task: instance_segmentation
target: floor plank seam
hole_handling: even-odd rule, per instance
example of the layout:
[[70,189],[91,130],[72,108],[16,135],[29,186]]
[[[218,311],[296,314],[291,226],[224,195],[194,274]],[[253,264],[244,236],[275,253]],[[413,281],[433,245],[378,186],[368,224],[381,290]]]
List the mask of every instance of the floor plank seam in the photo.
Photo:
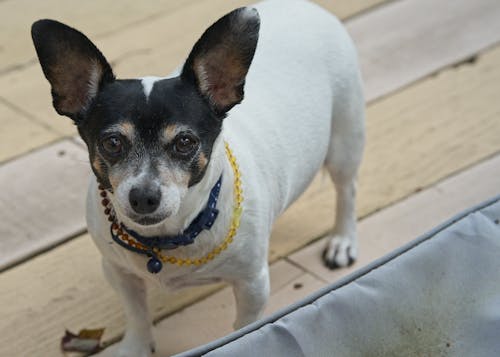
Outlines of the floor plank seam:
[[12,65],[7,66],[6,68],[0,69],[0,78],[3,76],[10,74],[17,71],[21,71],[29,68],[34,65],[35,65],[39,62],[36,58],[32,58],[23,62]]
[[5,266],[0,268],[0,274],[5,273],[12,269],[16,268],[24,264],[29,264],[32,259],[51,252],[53,250],[70,242],[88,232],[86,225],[84,228],[77,231],[65,237],[60,240],[52,242],[52,244],[43,247],[38,250],[35,250],[26,255],[21,257]]
[[441,73],[452,70],[458,70],[465,66],[477,66],[481,62],[483,55],[490,51],[491,51],[500,46],[500,40],[499,40],[479,50],[471,55],[456,59],[447,64],[440,67],[420,77],[406,83],[381,95],[376,96],[367,100],[367,106],[383,101],[396,94],[404,91],[411,87],[432,79],[438,77]]
[[55,130],[52,127],[41,121],[35,116],[19,107],[15,104],[6,99],[2,96],[0,96],[0,103],[1,103],[8,107],[8,108],[29,120],[34,122],[40,126],[54,134],[61,135],[61,133]]
[[396,2],[402,0],[386,0],[388,1],[381,2],[362,9],[359,11],[343,18],[342,17],[342,21],[345,25],[348,21],[356,19],[368,14],[369,13],[374,11],[378,11],[387,6],[390,6]]
[[61,137],[57,136],[59,137],[54,137],[53,139],[42,144],[34,148],[32,148],[27,150],[11,156],[2,160],[0,160],[0,171],[2,168],[2,166],[9,164],[17,160],[24,158],[24,157],[35,153],[41,150],[47,149],[49,147],[67,139],[69,138],[67,137]]
[[[446,181],[463,173],[490,160],[499,155],[500,155],[500,150],[498,150],[493,153],[488,155],[457,170],[452,172],[425,186],[416,188],[413,192],[408,193],[408,194],[393,201],[388,202],[385,206],[376,209],[363,215],[359,215],[357,221],[358,225],[364,220],[369,218],[402,202],[408,199],[414,195],[422,191],[431,189],[435,188]],[[314,239],[314,242],[319,240],[322,238]],[[297,249],[297,251],[304,248]]]
[[87,147],[84,141],[78,136],[73,135],[66,138],[68,139],[73,143],[79,147],[84,149],[87,150]]
[[[67,136],[62,137],[58,136],[51,140],[36,147],[26,151],[12,156],[0,161],[0,170],[2,170],[2,167],[13,162],[23,158],[29,155],[32,155],[38,152],[46,149],[54,145],[56,145],[71,138]],[[69,140],[76,145],[77,145],[77,141]],[[80,143],[79,147],[82,147]],[[2,99],[0,96],[0,101]]]
[[200,1],[190,0],[188,1],[184,0],[181,5],[173,9],[161,11],[155,14],[150,15],[138,20],[129,23],[119,27],[111,31],[104,32],[94,36],[96,39],[100,39],[105,38],[128,29],[139,26],[143,24],[148,24],[153,21],[164,16],[170,16],[174,14],[185,7],[190,7],[194,3],[196,3]]
[[[312,276],[316,279],[322,282],[326,285],[326,284],[330,284],[330,282],[319,275],[315,272],[300,264],[289,258],[293,253],[294,252],[292,252],[285,257],[281,259],[285,260],[284,261],[294,266],[302,271],[306,274],[308,274]],[[300,250],[305,248],[307,245],[297,250],[296,251],[296,252]],[[320,255],[319,257],[318,255],[318,259],[321,259]],[[322,237],[317,240],[319,240],[325,237]]]
[[[445,181],[450,179],[467,171],[477,166],[481,165],[494,158],[500,155],[500,149],[488,155],[483,157],[480,159],[465,166],[454,172],[449,173],[448,175],[444,176],[430,186],[422,189],[426,189],[434,187],[439,185]],[[419,191],[417,191],[406,197],[406,198],[410,197],[410,196]],[[499,192],[500,190],[500,185],[499,187]]]

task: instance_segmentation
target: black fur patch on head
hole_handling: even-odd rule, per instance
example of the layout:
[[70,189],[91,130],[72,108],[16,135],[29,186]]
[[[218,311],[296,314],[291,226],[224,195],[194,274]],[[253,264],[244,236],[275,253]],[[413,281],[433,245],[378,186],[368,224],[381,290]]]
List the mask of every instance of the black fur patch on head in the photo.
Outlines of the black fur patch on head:
[[[212,152],[212,147],[222,128],[222,122],[199,95],[194,86],[177,77],[156,81],[148,97],[145,96],[143,86],[140,80],[118,80],[106,86],[98,95],[89,109],[87,117],[78,127],[80,134],[88,146],[91,162],[96,161],[95,156],[109,165],[107,170],[93,170],[103,184],[110,185],[109,178],[102,175],[122,165],[138,165],[147,158],[151,163],[151,168],[160,167],[168,167],[182,170],[189,176],[188,185],[191,186],[199,182],[203,177]],[[102,147],[102,141],[110,135],[119,136],[122,143],[123,152],[118,156],[106,155]],[[176,151],[175,144],[176,138],[186,134],[193,137],[197,143],[196,150],[185,155]],[[125,125],[133,127],[134,137],[132,142],[121,130]],[[165,134],[166,129],[173,126],[180,128],[168,142]]]

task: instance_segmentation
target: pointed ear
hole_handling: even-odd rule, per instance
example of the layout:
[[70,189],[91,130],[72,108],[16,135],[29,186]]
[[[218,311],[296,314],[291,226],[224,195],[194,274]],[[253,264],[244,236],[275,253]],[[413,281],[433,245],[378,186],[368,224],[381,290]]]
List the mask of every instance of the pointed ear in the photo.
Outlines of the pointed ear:
[[110,66],[102,54],[92,42],[84,35],[76,30],[56,21],[50,20],[39,20],[32,25],[31,34],[41,66],[46,78],[50,81],[54,107],[59,114],[68,116],[78,123],[84,113],[104,83],[114,81],[114,76]]
[[258,39],[260,24],[260,19],[256,10],[251,8],[239,8],[223,17],[210,27],[206,31],[194,46],[183,68],[181,78],[195,83],[199,91],[210,103],[216,113],[223,115],[235,105],[243,100],[245,78],[253,58]]

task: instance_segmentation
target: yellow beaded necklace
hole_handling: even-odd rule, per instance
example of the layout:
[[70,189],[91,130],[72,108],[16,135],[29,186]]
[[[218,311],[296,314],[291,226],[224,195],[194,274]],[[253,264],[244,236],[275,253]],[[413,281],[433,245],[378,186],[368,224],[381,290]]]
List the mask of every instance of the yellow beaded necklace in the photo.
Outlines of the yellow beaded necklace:
[[[231,150],[227,142],[225,142],[225,150],[234,174],[234,204],[233,213],[229,230],[223,242],[203,257],[190,259],[188,258],[176,258],[178,257],[163,254],[161,250],[157,248],[152,248],[155,255],[164,263],[175,264],[179,266],[203,265],[212,260],[228,247],[229,244],[233,242],[233,239],[236,234],[240,224],[240,220],[242,213],[243,192],[241,185],[241,174],[236,159]],[[115,235],[125,244],[145,254],[149,251],[149,248],[137,241],[123,230],[112,213],[112,209],[104,187],[100,185],[99,188],[101,192],[102,204],[105,208],[104,212],[108,217],[108,219],[111,223],[111,232]]]

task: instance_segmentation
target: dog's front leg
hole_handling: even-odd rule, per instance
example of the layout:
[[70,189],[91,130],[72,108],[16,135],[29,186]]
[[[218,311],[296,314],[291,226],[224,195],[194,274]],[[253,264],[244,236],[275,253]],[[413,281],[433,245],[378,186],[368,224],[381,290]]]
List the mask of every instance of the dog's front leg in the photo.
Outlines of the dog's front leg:
[[123,302],[127,321],[127,325],[124,337],[119,346],[117,354],[118,357],[150,357],[152,352],[154,352],[154,342],[152,334],[152,325],[147,304],[146,295],[146,288],[143,280],[131,273],[104,259],[103,264],[104,274],[112,287],[116,290]]
[[233,325],[234,329],[236,330],[244,326],[257,320],[263,312],[268,299],[270,290],[269,273],[267,263],[259,274],[251,278],[234,281],[232,285],[235,297],[237,314],[236,319]]

